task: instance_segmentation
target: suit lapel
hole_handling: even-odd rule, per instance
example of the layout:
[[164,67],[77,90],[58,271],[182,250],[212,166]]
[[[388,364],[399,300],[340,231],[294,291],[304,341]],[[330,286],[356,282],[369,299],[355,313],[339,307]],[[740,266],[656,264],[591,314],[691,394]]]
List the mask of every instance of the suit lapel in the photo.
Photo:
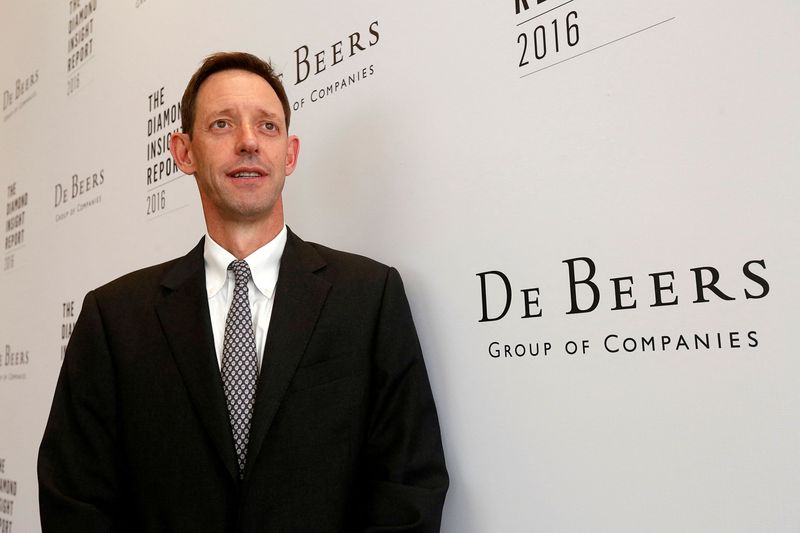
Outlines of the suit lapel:
[[205,272],[203,256],[203,239],[187,256],[178,260],[162,281],[162,286],[166,289],[163,299],[156,304],[156,310],[173,355],[197,415],[232,477],[238,480],[238,470],[219,369],[215,352],[209,315],[205,281]]
[[281,265],[259,379],[248,448],[248,457],[245,476],[246,478],[255,462],[269,428],[284,397],[304,352],[330,288],[330,283],[313,273],[325,265],[324,261],[314,249],[289,231],[287,243],[281,261]]

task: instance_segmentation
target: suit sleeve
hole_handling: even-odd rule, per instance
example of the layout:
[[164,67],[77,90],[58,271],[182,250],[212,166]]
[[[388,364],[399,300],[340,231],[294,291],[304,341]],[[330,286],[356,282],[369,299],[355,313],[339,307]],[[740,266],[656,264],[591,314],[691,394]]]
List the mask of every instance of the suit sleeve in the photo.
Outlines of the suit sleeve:
[[38,465],[40,512],[43,533],[80,531],[86,533],[115,531],[113,520],[117,499],[118,483],[116,475],[116,460],[115,393],[113,369],[101,316],[95,296],[90,292],[86,297],[65,354],[44,436],[39,450]]
[[439,531],[443,504],[449,481],[446,469],[437,414],[420,346],[400,276],[396,270],[389,269],[376,331],[372,381],[371,404],[372,408],[367,439],[367,464],[368,492],[365,499],[368,503],[366,533],[392,532],[434,533]]

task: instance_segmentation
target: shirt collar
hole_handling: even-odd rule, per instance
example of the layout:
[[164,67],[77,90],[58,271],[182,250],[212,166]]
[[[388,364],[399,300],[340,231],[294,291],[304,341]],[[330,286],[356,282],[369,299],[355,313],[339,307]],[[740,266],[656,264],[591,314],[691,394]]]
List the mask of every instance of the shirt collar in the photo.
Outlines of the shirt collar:
[[[245,258],[251,271],[254,284],[258,290],[268,298],[272,299],[277,281],[281,259],[287,239],[287,229],[285,224],[276,237],[268,243],[259,248]],[[211,298],[217,294],[225,284],[228,276],[227,266],[237,258],[222,247],[206,234],[204,245],[204,255],[206,274],[207,297]]]

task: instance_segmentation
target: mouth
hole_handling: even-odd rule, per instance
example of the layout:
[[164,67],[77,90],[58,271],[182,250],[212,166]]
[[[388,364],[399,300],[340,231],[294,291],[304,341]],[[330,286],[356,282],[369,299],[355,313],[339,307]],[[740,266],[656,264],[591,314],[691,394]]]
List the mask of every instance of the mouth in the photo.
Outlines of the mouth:
[[255,179],[262,178],[267,176],[267,170],[257,167],[237,167],[226,173],[227,176],[233,179]]

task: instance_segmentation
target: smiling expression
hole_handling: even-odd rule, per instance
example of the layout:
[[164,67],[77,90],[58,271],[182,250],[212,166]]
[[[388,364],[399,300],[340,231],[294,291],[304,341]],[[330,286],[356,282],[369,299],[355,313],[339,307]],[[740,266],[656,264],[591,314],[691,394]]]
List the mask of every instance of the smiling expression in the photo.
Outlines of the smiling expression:
[[195,175],[207,223],[241,223],[269,221],[283,225],[282,191],[286,176],[292,173],[296,165],[299,143],[296,137],[287,135],[283,108],[277,95],[267,81],[258,75],[244,70],[225,70],[211,75],[202,84],[197,94],[194,126],[191,135],[176,133],[172,145],[176,163],[186,173]]

